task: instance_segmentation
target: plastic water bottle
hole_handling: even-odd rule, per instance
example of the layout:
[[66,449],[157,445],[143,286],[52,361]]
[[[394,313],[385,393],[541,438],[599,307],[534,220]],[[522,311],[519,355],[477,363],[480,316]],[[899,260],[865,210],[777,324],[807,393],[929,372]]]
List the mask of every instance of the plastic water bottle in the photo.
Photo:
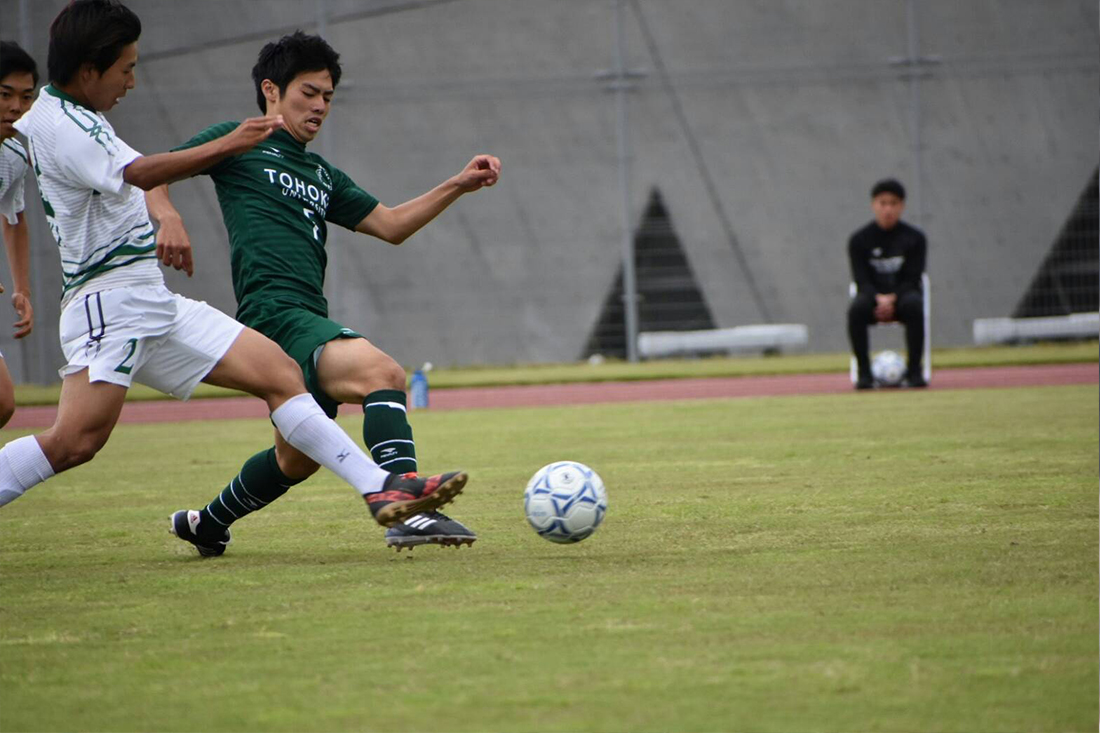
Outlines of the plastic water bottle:
[[427,363],[420,369],[415,370],[411,378],[410,387],[411,407],[414,409],[424,409],[429,407],[429,387],[427,373],[431,368],[430,363]]

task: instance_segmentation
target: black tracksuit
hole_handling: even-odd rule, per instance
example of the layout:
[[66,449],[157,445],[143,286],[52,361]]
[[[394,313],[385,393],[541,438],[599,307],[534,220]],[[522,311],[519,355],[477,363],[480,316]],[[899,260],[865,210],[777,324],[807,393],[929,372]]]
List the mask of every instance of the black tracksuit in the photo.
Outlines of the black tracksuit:
[[848,308],[848,333],[861,378],[870,378],[868,326],[876,322],[874,312],[877,294],[896,293],[895,318],[905,325],[909,375],[920,375],[924,333],[921,276],[925,269],[927,246],[925,236],[920,230],[900,221],[891,229],[885,230],[873,221],[850,236],[848,248],[852,277],[859,290]]

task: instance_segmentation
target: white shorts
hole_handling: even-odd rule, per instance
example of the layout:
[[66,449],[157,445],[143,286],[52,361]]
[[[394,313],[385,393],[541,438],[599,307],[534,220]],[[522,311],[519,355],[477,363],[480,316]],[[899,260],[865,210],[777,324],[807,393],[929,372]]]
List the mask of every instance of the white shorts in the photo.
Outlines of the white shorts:
[[129,388],[133,380],[180,399],[188,399],[196,386],[219,362],[245,327],[208,304],[173,293],[161,285],[109,289],[76,297],[62,312],[60,320],[60,344],[68,364],[58,372],[62,378],[87,368],[89,382],[104,381]]

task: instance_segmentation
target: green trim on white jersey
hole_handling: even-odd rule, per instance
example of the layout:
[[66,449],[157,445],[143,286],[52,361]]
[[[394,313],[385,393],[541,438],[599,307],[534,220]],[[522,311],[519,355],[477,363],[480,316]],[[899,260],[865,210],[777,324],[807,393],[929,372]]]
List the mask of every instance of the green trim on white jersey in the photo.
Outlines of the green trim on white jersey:
[[141,155],[118,138],[107,119],[51,85],[43,88],[31,109],[15,125],[28,139],[31,165],[37,177],[50,230],[58,245],[63,275],[62,307],[81,293],[138,285],[164,285],[156,255],[155,231],[148,214],[143,191],[125,182],[124,168]]

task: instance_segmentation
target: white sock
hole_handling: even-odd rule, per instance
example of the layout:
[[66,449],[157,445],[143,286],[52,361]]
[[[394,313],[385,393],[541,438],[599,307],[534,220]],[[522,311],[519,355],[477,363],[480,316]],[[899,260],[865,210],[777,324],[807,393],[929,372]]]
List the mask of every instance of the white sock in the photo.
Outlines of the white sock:
[[26,436],[9,442],[0,451],[0,506],[4,506],[23,495],[25,491],[53,476],[54,472],[40,446],[34,436]]
[[341,428],[326,415],[310,394],[304,393],[290,399],[271,413],[272,421],[286,441],[316,462],[332,471],[364,495],[381,491],[384,482],[391,474],[375,464]]

